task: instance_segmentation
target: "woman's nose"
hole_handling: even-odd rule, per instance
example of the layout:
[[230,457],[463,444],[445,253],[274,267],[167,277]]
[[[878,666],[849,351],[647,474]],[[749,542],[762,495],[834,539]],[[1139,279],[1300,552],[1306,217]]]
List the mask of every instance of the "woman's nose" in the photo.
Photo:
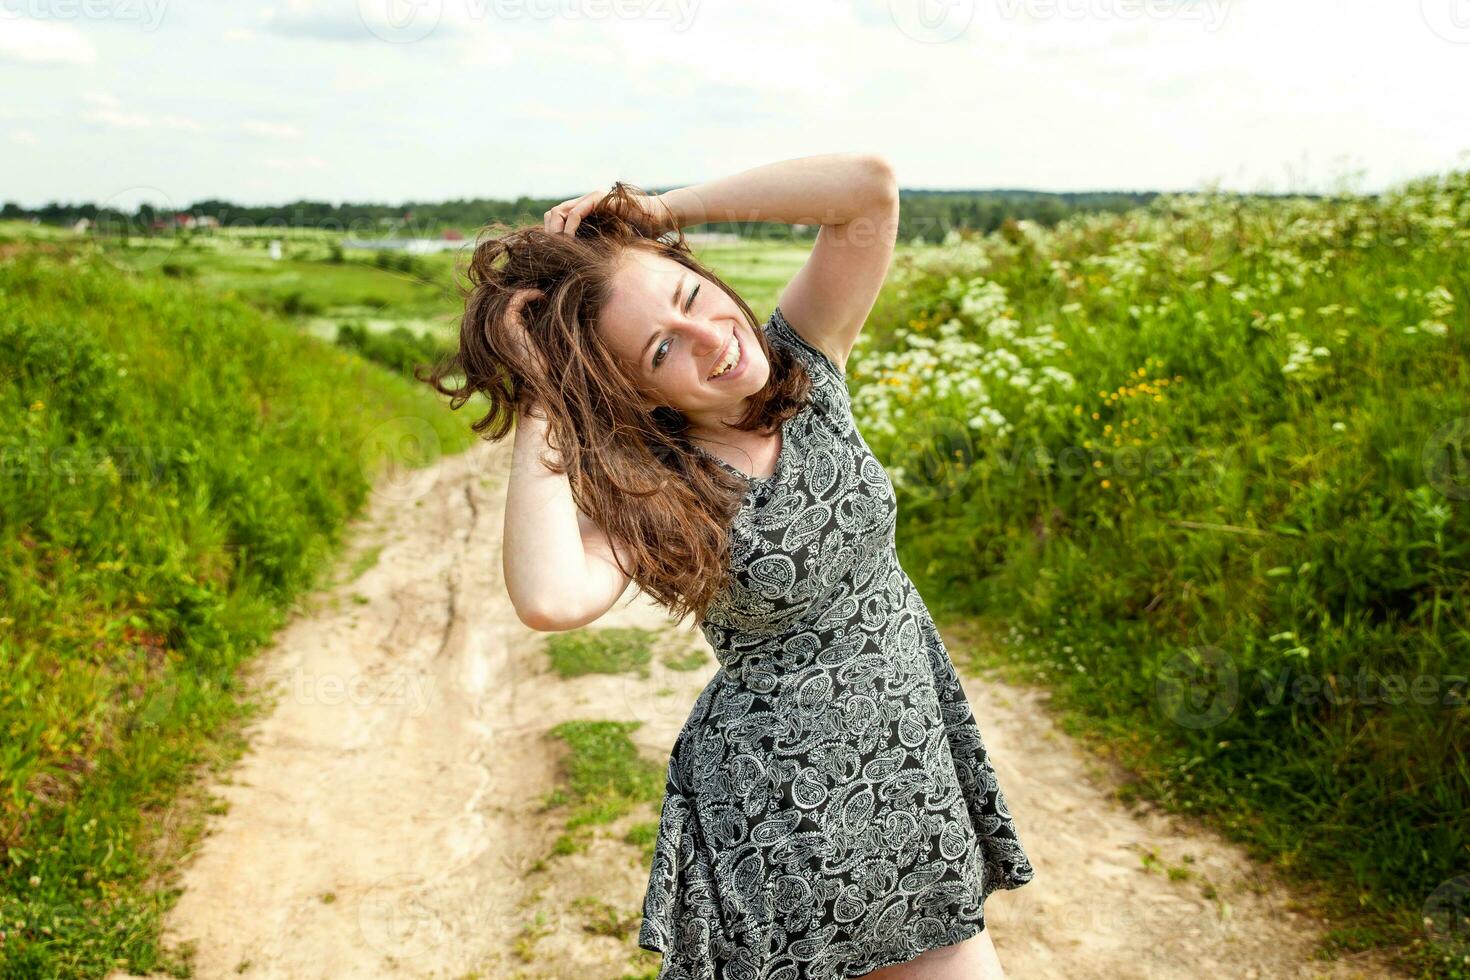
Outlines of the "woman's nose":
[[697,355],[706,356],[717,352],[723,345],[727,338],[726,332],[716,325],[700,322],[689,324],[692,348]]

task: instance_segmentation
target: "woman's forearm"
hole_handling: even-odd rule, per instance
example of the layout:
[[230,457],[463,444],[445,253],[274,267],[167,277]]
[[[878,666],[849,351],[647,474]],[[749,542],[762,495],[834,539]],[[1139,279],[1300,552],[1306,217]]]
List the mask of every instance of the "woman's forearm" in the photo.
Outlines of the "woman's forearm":
[[891,169],[883,157],[871,154],[826,154],[776,162],[717,179],[667,191],[656,197],[669,209],[678,227],[725,221],[762,221],[830,225],[843,224],[864,214],[892,192],[894,177]]
[[567,474],[551,472],[538,457],[548,452],[546,437],[548,422],[542,417],[522,412],[516,419],[511,470],[507,487],[502,544],[503,578],[511,601],[522,621],[538,629],[551,627],[579,602],[579,590],[586,579],[587,559]]

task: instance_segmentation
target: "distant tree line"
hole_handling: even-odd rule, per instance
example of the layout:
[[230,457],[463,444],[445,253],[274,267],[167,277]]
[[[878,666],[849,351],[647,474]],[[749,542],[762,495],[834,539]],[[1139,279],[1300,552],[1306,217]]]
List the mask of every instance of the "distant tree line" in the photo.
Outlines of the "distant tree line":
[[[360,237],[436,237],[451,229],[470,234],[489,223],[521,226],[540,222],[545,211],[571,196],[551,198],[461,199],[439,202],[408,202],[399,205],[330,203],[303,199],[283,205],[246,206],[215,199],[201,200],[175,212],[145,204],[130,213],[98,208],[95,204],[50,203],[30,210],[8,201],[0,209],[0,220],[35,220],[48,225],[71,226],[84,217],[104,232],[111,228],[142,234],[172,225],[176,216],[213,217],[224,227],[307,229],[341,232]],[[940,241],[950,229],[992,232],[1008,220],[1031,220],[1048,228],[1074,212],[1120,212],[1149,203],[1159,192],[1051,192],[1013,189],[987,190],[901,190],[900,240]],[[769,222],[746,223],[711,223],[699,226],[699,231],[728,232],[747,237],[769,236]],[[798,238],[815,236],[816,227],[797,231]]]

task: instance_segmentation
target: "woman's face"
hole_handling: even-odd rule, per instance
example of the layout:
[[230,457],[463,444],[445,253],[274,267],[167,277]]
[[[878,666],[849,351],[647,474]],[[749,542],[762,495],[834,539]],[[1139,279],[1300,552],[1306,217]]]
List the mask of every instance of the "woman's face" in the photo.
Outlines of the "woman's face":
[[740,308],[725,292],[703,277],[670,258],[637,249],[627,249],[614,276],[612,296],[599,313],[599,328],[606,343],[644,385],[652,390],[659,405],[667,405],[691,417],[714,419],[743,411],[742,399],[761,390],[769,379],[770,367]]

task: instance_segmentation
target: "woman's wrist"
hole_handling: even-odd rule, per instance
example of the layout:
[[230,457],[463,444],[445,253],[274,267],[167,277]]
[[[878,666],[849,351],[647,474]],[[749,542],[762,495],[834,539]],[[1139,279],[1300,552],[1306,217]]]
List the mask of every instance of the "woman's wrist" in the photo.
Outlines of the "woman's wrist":
[[659,235],[677,230],[695,222],[688,221],[677,208],[675,201],[670,198],[671,192],[665,192],[652,196],[652,210],[658,223]]

